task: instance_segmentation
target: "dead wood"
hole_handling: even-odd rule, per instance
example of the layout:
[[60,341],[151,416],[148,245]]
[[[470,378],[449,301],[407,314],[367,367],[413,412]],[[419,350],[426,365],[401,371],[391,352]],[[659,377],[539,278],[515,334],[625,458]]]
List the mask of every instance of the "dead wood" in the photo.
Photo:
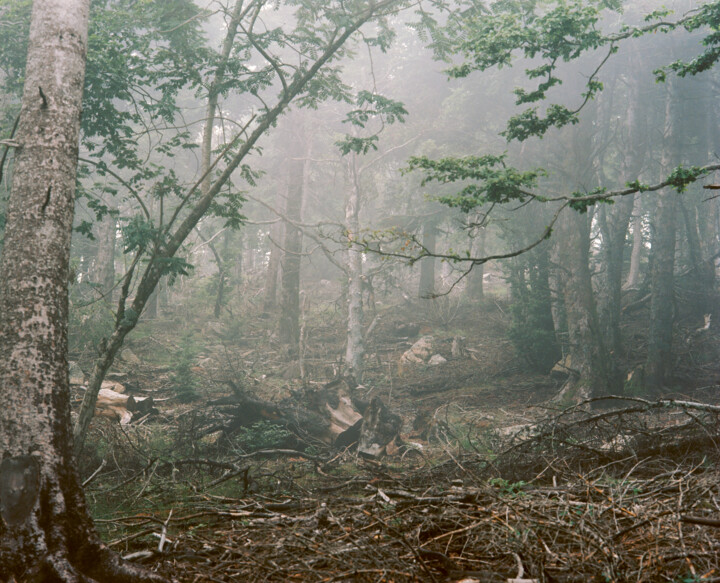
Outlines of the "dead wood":
[[720,540],[716,535],[717,511],[706,510],[706,501],[720,497],[720,477],[717,472],[679,464],[664,475],[640,477],[640,470],[624,467],[618,480],[602,473],[579,475],[553,486],[508,483],[500,480],[475,482],[465,473],[465,485],[427,470],[416,472],[372,464],[363,467],[363,474],[346,481],[330,497],[315,499],[299,492],[231,499],[208,506],[204,496],[204,509],[183,513],[129,516],[113,519],[130,531],[109,544],[126,553],[139,553],[153,546],[163,528],[167,528],[168,550],[147,559],[185,580],[210,581],[257,580],[278,581],[379,581],[391,579],[397,582],[474,580],[496,582],[512,580],[572,582],[609,580],[648,583],[663,580],[710,579],[720,559]]
[[125,389],[118,383],[110,381],[105,381],[99,392],[95,407],[95,416],[107,417],[118,421],[124,425],[130,423],[133,417],[141,417],[151,412],[154,404],[152,397],[146,397],[142,398],[124,394],[120,391]]
[[235,386],[233,395],[210,402],[216,413],[215,422],[206,430],[205,434],[221,431],[227,440],[243,427],[249,427],[260,421],[268,421],[279,425],[291,431],[296,438],[280,447],[300,447],[304,444],[321,443],[342,449],[360,441],[363,453],[370,457],[377,457],[384,454],[387,447],[398,435],[402,422],[400,417],[391,413],[378,398],[369,405],[354,395],[355,383],[351,378],[334,380],[318,388],[309,387],[295,392],[291,398],[276,403],[260,400]]

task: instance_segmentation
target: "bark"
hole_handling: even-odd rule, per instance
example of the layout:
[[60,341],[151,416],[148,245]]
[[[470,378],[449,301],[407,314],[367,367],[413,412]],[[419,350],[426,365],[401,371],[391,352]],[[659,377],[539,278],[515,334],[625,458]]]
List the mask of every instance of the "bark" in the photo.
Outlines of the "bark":
[[[435,295],[435,257],[426,257],[420,260],[420,267],[419,298],[425,298]],[[436,249],[437,233],[437,226],[433,219],[427,218],[423,226],[422,243],[426,250],[430,253],[435,253]]]
[[359,236],[360,228],[359,218],[360,196],[360,187],[355,158],[353,156],[348,164],[351,181],[346,193],[345,216],[345,224],[348,240],[347,261],[348,291],[347,340],[345,361],[348,374],[354,377],[358,382],[362,382],[363,368],[364,348],[363,329],[364,319],[362,298],[363,294],[363,269],[362,252],[352,243],[355,238]]
[[630,258],[630,264],[629,269],[624,287],[628,289],[633,289],[637,288],[639,284],[640,264],[642,256],[643,244],[642,221],[642,203],[640,194],[636,194],[633,199],[632,220],[632,239],[633,243]]
[[672,341],[674,317],[674,271],[676,232],[677,193],[672,192],[663,192],[657,196],[657,204],[652,243],[653,257],[651,275],[651,291],[650,326],[647,358],[645,368],[646,385],[649,390],[656,393],[660,392],[671,369],[670,365],[672,354]]
[[605,342],[611,356],[617,357],[622,354],[622,338],[620,329],[621,317],[622,282],[624,250],[626,235],[632,211],[632,199],[626,197],[615,204],[610,208],[599,208],[601,229],[603,234],[603,242],[602,257],[604,265],[604,271],[599,283],[600,291],[598,295],[598,312],[603,331]]
[[589,216],[567,209],[558,221],[556,249],[562,249],[560,257],[563,300],[568,331],[568,344],[572,373],[560,395],[560,399],[579,400],[606,395],[610,388],[610,378],[607,365],[608,359],[599,324],[593,292],[589,264]]
[[[683,286],[683,292],[685,299],[689,306],[691,316],[700,321],[707,314],[714,315],[716,303],[715,283],[715,270],[713,261],[705,259],[699,229],[698,208],[693,200],[681,199],[677,202],[682,214],[686,235],[685,241],[688,249],[689,268]],[[689,210],[688,205],[692,205]]]
[[[266,272],[264,292],[263,312],[267,314],[274,312],[277,307],[278,293],[278,281],[280,273],[281,250],[278,245],[281,240],[283,234],[282,223],[278,221],[273,224],[270,230],[270,255]],[[276,207],[281,209],[281,198],[279,190],[276,199]]]
[[299,223],[302,219],[305,173],[305,161],[304,130],[299,123],[294,129],[290,157],[287,162],[287,193],[285,215],[291,222],[285,223],[285,235],[283,245],[281,293],[281,306],[279,322],[279,338],[281,343],[286,346],[289,356],[293,358],[298,356],[300,328],[300,284],[302,249],[302,231],[292,223]]
[[[673,325],[674,321],[674,277],[676,236],[677,192],[666,189],[657,195],[657,204],[653,223],[652,246],[652,259],[650,277],[651,292],[650,325],[645,373],[646,388],[653,393],[659,393],[665,384],[671,369]],[[677,99],[674,82],[669,82],[665,113],[665,148],[662,154],[662,168],[668,172],[679,160],[677,148],[679,133],[677,114]]]
[[[480,263],[475,265],[468,277],[468,282],[466,290],[466,294],[469,299],[473,301],[478,301],[483,299],[484,295],[484,264]],[[486,228],[480,228],[473,241],[473,256],[478,257],[483,257],[485,253]]]
[[116,229],[117,225],[115,217],[110,214],[98,227],[98,249],[95,268],[94,283],[100,286],[100,291],[103,295],[103,301],[108,306],[112,304],[113,290],[115,283],[115,261],[116,239]]
[[[215,263],[218,270],[217,275],[217,288],[213,311],[213,315],[216,319],[220,317],[222,307],[224,304],[224,299],[227,276],[227,266],[216,246],[213,241],[214,237],[206,238],[199,227],[197,232],[202,241],[207,245],[211,252]],[[228,231],[225,232],[224,246],[227,248],[227,241]]]
[[123,562],[102,544],[89,517],[72,455],[67,354],[68,280],[80,114],[87,41],[88,0],[36,0],[33,5],[24,92],[17,139],[20,143],[15,161],[13,181],[8,207],[4,251],[0,267],[0,397],[0,450],[3,454],[0,471],[0,581],[161,581],[161,577],[149,574]]
[[[618,359],[623,352],[620,326],[621,320],[624,253],[628,229],[633,210],[633,200],[629,197],[623,197],[610,206],[605,205],[598,209],[603,245],[601,256],[604,264],[599,280],[598,311],[606,345],[612,358],[610,362],[613,377],[620,373],[616,370]],[[622,148],[626,152],[620,161],[620,177],[622,184],[637,180],[643,167],[646,153],[646,141],[642,138],[646,132],[645,118],[642,114],[641,100],[638,83],[629,83],[627,91],[627,105],[622,125],[627,132],[620,136]],[[639,56],[636,51],[628,56],[627,70],[636,70],[640,67]],[[612,112],[606,111],[604,124],[609,126]]]

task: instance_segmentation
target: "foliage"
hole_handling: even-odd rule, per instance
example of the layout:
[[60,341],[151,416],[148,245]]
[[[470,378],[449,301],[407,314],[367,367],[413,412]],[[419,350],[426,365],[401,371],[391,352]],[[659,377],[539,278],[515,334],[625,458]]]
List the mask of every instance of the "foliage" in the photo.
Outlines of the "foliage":
[[469,156],[461,158],[443,158],[439,160],[433,160],[425,156],[410,158],[408,170],[420,169],[424,171],[423,186],[432,181],[444,184],[462,181],[473,181],[454,195],[438,197],[439,201],[451,207],[457,207],[466,213],[479,206],[489,203],[504,203],[514,200],[524,201],[531,194],[526,190],[535,185],[539,176],[545,173],[541,170],[522,172],[505,164],[506,155],[487,155],[483,156]]
[[358,128],[365,128],[368,123],[374,119],[378,120],[381,127],[372,135],[365,137],[360,137],[353,135],[346,135],[336,143],[343,156],[347,155],[351,152],[365,155],[371,150],[377,150],[378,134],[386,124],[403,123],[408,113],[403,104],[378,94],[363,90],[358,93],[356,101],[357,108],[347,113],[346,119],[342,123],[348,123]]
[[[577,123],[582,109],[604,89],[603,83],[598,78],[603,66],[617,52],[619,43],[657,31],[670,32],[682,27],[691,32],[702,29],[709,30],[702,38],[706,51],[690,62],[678,61],[656,71],[657,80],[664,81],[669,71],[682,76],[696,74],[711,68],[720,56],[720,2],[711,2],[674,21],[667,20],[668,10],[662,10],[649,14],[641,26],[624,26],[617,32],[603,32],[602,19],[607,11],[620,11],[620,3],[615,1],[555,0],[546,3],[499,0],[487,8],[471,1],[461,3],[465,8],[460,18],[449,14],[444,24],[428,16],[416,24],[420,31],[432,37],[432,46],[438,58],[448,60],[459,55],[463,61],[450,67],[447,72],[450,77],[466,77],[474,72],[510,66],[520,57],[530,64],[524,73],[532,89],[520,87],[514,90],[516,106],[532,105],[508,120],[505,130],[500,133],[508,140],[525,141],[532,137],[542,137],[551,129]],[[425,182],[434,180],[443,183],[473,181],[454,196],[442,197],[441,202],[467,211],[481,205],[525,200],[533,195],[526,191],[543,171],[523,172],[505,165],[504,156],[487,156],[442,159],[412,158],[410,168],[424,171]],[[563,83],[558,70],[560,65],[600,51],[605,50],[604,56],[587,78],[578,106],[574,108],[551,102],[541,111],[537,103],[552,97],[552,90]],[[702,169],[678,167],[660,185],[669,185],[682,192],[688,184],[704,174]],[[585,213],[589,206],[623,192],[610,192],[600,189],[580,200],[570,202],[570,207]],[[635,180],[637,192],[648,189]],[[533,196],[542,202],[545,197]]]
[[[686,31],[691,32],[706,28],[711,31],[703,37],[701,44],[707,48],[699,55],[688,62],[676,61],[655,71],[657,81],[666,81],[668,72],[672,72],[681,77],[702,73],[712,68],[720,58],[720,2],[715,1],[700,6],[687,17],[682,19],[680,23]],[[666,32],[676,27],[665,27]]]
[[200,396],[198,392],[199,386],[199,382],[197,376],[193,370],[198,353],[198,349],[192,337],[187,336],[182,339],[181,343],[172,360],[170,382],[178,400],[182,403],[188,403],[197,400]]
[[[516,105],[536,103],[545,99],[549,90],[563,83],[556,71],[560,63],[575,60],[583,54],[609,44],[611,54],[617,49],[598,27],[604,9],[619,9],[618,3],[561,0],[540,6],[533,2],[495,2],[488,12],[478,12],[463,22],[459,31],[451,29],[447,32],[453,35],[452,51],[464,57],[464,62],[449,69],[448,74],[453,77],[465,77],[474,71],[484,71],[494,67],[510,66],[516,54],[540,63],[525,70],[527,78],[532,81],[539,80],[532,91],[515,88]],[[542,136],[551,128],[577,123],[579,110],[604,87],[593,75],[588,79],[583,102],[579,108],[571,109],[564,105],[554,104],[548,107],[542,117],[535,106],[510,119],[503,135],[509,140],[524,140],[533,135]]]

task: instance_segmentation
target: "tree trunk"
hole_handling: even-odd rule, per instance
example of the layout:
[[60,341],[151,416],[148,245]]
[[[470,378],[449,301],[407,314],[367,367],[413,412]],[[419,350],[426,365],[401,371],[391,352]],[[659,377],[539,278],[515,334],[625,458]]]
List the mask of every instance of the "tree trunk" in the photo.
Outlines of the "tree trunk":
[[[425,298],[435,295],[435,257],[426,257],[420,260],[420,267],[419,298]],[[437,226],[432,218],[427,218],[423,226],[422,243],[426,250],[430,253],[435,253],[436,249],[437,231]]]
[[[653,225],[652,248],[652,261],[650,277],[651,291],[650,324],[648,344],[648,352],[645,367],[646,388],[654,394],[661,392],[671,368],[673,327],[674,321],[674,275],[676,236],[677,193],[666,188],[656,196],[657,203]],[[678,140],[677,99],[674,83],[668,81],[668,90],[665,114],[665,134],[662,169],[668,172],[678,163]]]
[[358,383],[362,382],[364,352],[363,325],[363,263],[361,250],[353,245],[353,240],[359,236],[360,228],[359,218],[360,196],[360,188],[355,155],[348,160],[350,183],[346,193],[345,216],[345,224],[348,239],[347,260],[348,293],[347,340],[345,362],[347,373],[353,377]]
[[633,289],[638,288],[640,271],[640,263],[642,255],[643,244],[642,221],[642,203],[640,194],[635,194],[633,199],[632,220],[632,239],[633,243],[630,258],[630,264],[624,288]]
[[[466,291],[466,297],[472,301],[479,301],[483,299],[484,295],[484,263],[475,264],[468,277],[468,281]],[[486,228],[480,228],[473,240],[473,250],[472,252],[475,257],[482,257],[485,253]]]
[[[263,308],[263,313],[268,314],[274,312],[277,306],[278,292],[277,288],[280,270],[282,252],[279,246],[283,233],[282,224],[279,220],[272,225],[269,236],[270,241],[270,254],[268,262],[265,280]],[[281,208],[281,198],[279,189],[276,198],[276,208]]]
[[0,268],[0,451],[4,452],[0,470],[0,581],[159,581],[163,580],[124,563],[99,540],[89,516],[72,456],[67,349],[68,297],[67,293],[81,103],[87,42],[88,0],[34,0],[23,100],[17,136],[19,143],[7,216],[4,251]]
[[98,249],[94,279],[94,283],[98,285],[100,293],[103,294],[103,301],[108,306],[113,305],[113,289],[115,285],[115,265],[116,233],[117,223],[114,215],[109,215],[99,224],[97,237],[98,241]]
[[670,370],[670,361],[672,353],[672,342],[674,315],[674,268],[676,232],[677,193],[665,191],[657,195],[657,205],[652,243],[653,258],[651,272],[651,307],[648,352],[645,369],[645,376],[647,388],[654,393],[659,393],[665,383],[667,375]]
[[294,358],[298,356],[300,325],[300,285],[302,242],[302,230],[293,224],[302,221],[302,214],[305,174],[305,164],[304,129],[299,122],[293,132],[293,144],[290,157],[287,162],[287,196],[285,210],[285,215],[291,222],[285,222],[285,234],[283,246],[281,293],[281,306],[279,322],[279,338],[281,343],[286,346],[289,356]]
[[[683,286],[684,298],[688,305],[691,316],[700,321],[707,314],[714,315],[716,303],[714,263],[704,258],[703,249],[700,237],[698,219],[697,204],[705,206],[703,202],[696,202],[692,200],[681,199],[677,202],[682,214],[686,235],[686,243],[688,250],[689,259],[688,272]],[[688,205],[693,205],[688,209]]]
[[565,314],[567,321],[571,376],[560,395],[560,399],[574,401],[606,395],[610,386],[610,379],[607,364],[608,360],[599,325],[593,293],[589,265],[589,219],[587,215],[566,209],[558,222],[555,245],[562,250],[559,256]]

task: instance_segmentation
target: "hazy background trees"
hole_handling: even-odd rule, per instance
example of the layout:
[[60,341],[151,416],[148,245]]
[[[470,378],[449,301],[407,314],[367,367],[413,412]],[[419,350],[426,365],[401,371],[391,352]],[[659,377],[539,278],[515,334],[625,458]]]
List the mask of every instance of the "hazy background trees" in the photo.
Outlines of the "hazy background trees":
[[[198,294],[211,296],[209,319],[238,319],[238,299],[258,288],[269,334],[277,338],[290,361],[301,361],[303,315],[319,282],[333,290],[348,325],[345,346],[336,348],[342,367],[362,377],[365,337],[372,327],[378,305],[417,298],[431,311],[462,302],[482,302],[486,280],[512,305],[512,340],[520,361],[545,373],[562,359],[580,396],[622,391],[628,373],[638,370],[645,390],[657,392],[672,384],[673,336],[678,317],[715,324],[715,261],[718,250],[718,203],[695,182],[680,196],[671,189],[645,193],[646,186],[662,182],[679,165],[700,166],[713,162],[716,148],[714,70],[657,84],[653,71],[677,59],[691,60],[701,52],[702,28],[627,38],[619,22],[652,28],[640,19],[646,10],[629,3],[622,16],[589,3],[535,18],[530,9],[499,6],[492,18],[470,3],[416,8],[381,2],[372,14],[355,7],[303,3],[274,8],[259,2],[202,7],[179,1],[161,5],[93,3],[76,231],[73,243],[73,347],[77,352],[101,352],[94,384],[100,382],[128,333],[141,319],[171,314]],[[3,27],[4,127],[9,137],[22,73],[22,27]],[[461,172],[423,182],[423,171],[406,172],[410,156],[451,160],[470,155],[480,157]],[[528,60],[491,32],[514,32],[520,22],[525,29],[572,31],[578,50],[551,32],[536,38]],[[633,334],[622,326],[624,314],[640,305],[651,307],[643,363],[629,357]],[[628,182],[638,191],[595,206],[565,199],[623,189]],[[27,18],[24,3],[7,2],[2,17],[22,24]],[[507,130],[507,121],[529,106],[551,104],[550,117],[519,116]],[[337,38],[367,19],[361,39],[337,46]],[[356,19],[348,26],[339,18],[344,9]],[[576,119],[572,110],[593,94]],[[531,247],[526,254],[486,261]],[[690,7],[678,4],[674,18],[679,18]],[[478,259],[468,273],[467,255]],[[618,36],[611,44],[601,29]],[[291,100],[299,106],[284,115]]]

